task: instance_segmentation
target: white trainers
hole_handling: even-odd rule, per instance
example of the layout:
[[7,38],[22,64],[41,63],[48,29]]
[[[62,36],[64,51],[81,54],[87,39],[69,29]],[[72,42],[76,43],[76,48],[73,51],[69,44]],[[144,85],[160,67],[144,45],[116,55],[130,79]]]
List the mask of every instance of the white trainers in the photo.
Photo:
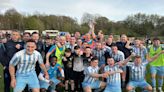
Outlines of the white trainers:
[[160,88],[162,87],[158,88],[158,92],[163,92],[162,88]]

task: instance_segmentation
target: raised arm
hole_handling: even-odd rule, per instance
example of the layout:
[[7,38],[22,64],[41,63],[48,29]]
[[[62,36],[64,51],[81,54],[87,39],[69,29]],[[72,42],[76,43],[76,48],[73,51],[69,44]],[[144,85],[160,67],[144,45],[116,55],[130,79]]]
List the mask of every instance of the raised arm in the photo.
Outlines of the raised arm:
[[50,55],[56,50],[56,46],[52,46],[49,50],[47,54],[46,55],[46,65],[50,66],[49,59]]
[[88,24],[90,28],[89,32],[92,36],[93,39],[97,38],[96,37],[94,30],[95,30],[95,24],[92,22],[91,22]]
[[118,62],[118,65],[123,66],[121,65],[126,65],[130,60],[132,56],[133,58],[134,54],[133,52],[129,57],[122,61]]
[[131,46],[130,45],[130,41],[127,41],[126,45],[125,46],[126,48],[131,49],[133,47]]
[[46,65],[50,66],[49,59],[49,58],[52,53],[53,52],[48,52],[46,55]]

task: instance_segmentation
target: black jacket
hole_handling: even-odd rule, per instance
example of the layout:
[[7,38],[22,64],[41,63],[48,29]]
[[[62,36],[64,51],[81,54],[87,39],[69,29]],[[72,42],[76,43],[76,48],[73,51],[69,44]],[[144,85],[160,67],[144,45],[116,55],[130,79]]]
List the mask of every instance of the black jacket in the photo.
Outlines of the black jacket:
[[0,43],[0,62],[4,67],[6,64],[6,56],[5,51],[6,51],[5,47],[3,43]]
[[[22,42],[15,42],[12,40],[11,40],[7,41],[7,43],[5,44],[6,52],[6,66],[9,66],[9,63],[11,59],[14,55],[15,53],[23,49]],[[19,48],[18,50],[15,46],[18,44],[22,45],[21,46],[20,50]]]

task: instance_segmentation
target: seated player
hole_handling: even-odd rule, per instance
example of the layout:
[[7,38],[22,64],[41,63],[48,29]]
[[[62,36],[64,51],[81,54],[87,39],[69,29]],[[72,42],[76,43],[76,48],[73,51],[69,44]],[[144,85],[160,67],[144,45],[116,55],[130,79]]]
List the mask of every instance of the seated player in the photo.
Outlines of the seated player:
[[46,92],[48,89],[49,88],[51,92],[55,92],[56,86],[59,86],[64,87],[64,83],[63,85],[60,80],[57,79],[57,73],[59,70],[61,74],[64,79],[64,72],[62,68],[61,68],[59,64],[57,64],[57,57],[55,56],[54,55],[51,59],[50,66],[47,66],[47,68],[49,76],[49,80],[47,80],[44,78],[44,74],[42,72],[39,74],[40,84],[41,92]]

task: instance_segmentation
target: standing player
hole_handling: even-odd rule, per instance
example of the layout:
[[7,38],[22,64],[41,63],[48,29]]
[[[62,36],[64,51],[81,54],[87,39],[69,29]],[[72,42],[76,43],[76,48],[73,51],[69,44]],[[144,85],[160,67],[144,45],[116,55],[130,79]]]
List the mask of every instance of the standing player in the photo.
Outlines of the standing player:
[[61,65],[62,66],[63,66],[62,61],[62,57],[64,54],[65,50],[65,46],[66,38],[62,36],[59,38],[59,42],[54,43],[57,44],[52,46],[51,47],[47,53],[46,56],[46,65],[50,65],[49,62],[49,58],[53,55],[57,57],[58,58],[58,62],[57,63]]
[[[39,53],[40,51],[40,54],[43,56],[44,51],[43,53],[44,49],[43,51],[43,44],[39,39],[39,33],[35,32],[33,32],[31,36],[31,39],[35,41],[36,43],[36,49]],[[38,76],[41,70],[39,66],[39,63],[37,61],[35,68],[37,74]]]
[[78,92],[82,91],[82,84],[81,84],[83,80],[84,76],[83,72],[84,70],[84,65],[83,60],[82,53],[79,46],[75,46],[74,51],[75,49],[75,54],[73,58],[73,71],[74,75],[73,73],[74,77],[75,87],[75,91],[79,91]]
[[[164,54],[161,54],[155,61],[150,63],[151,78],[153,79],[151,79],[153,88],[153,92],[156,92],[156,74],[158,77],[158,89],[160,92],[164,92],[162,90],[163,83],[164,73]],[[153,45],[151,45],[148,52],[149,52],[148,57],[154,57],[155,55],[160,53],[164,48],[162,48],[162,46],[160,44],[160,39],[158,38],[154,38],[153,41]]]
[[91,48],[90,47],[86,47],[84,50],[83,57],[84,68],[89,67],[87,66],[91,66],[90,65],[91,60],[93,57],[91,53]]
[[65,78],[65,92],[68,92],[69,83],[71,86],[71,92],[74,92],[74,81],[73,68],[73,56],[71,52],[71,50],[72,49],[68,48],[65,50],[65,54],[62,61],[63,61],[64,68]]
[[[40,66],[44,72],[45,76],[48,79],[49,78],[46,68],[45,68],[41,54],[37,51],[35,50],[36,48],[36,44],[34,40],[28,40],[26,43],[26,49],[20,51],[16,53],[13,57],[10,62],[9,69],[10,74],[11,78],[11,87],[15,88],[14,89],[14,92],[22,92],[26,85],[26,84],[31,88],[33,92],[39,92],[39,88],[40,88],[38,79],[36,73],[35,68],[36,62],[39,62]],[[15,74],[15,66],[17,66],[16,77]]]
[[111,48],[106,46],[106,47],[103,48],[102,43],[100,42],[96,42],[96,46],[95,49],[92,50],[93,57],[94,56],[96,56],[99,60],[98,65],[100,68],[102,72],[104,68],[106,63],[105,62],[105,53],[107,52],[111,52]]
[[132,52],[139,56],[141,56],[143,62],[146,61],[146,55],[148,54],[147,49],[142,43],[141,40],[137,39],[135,39],[134,44],[133,46],[126,46],[130,49],[132,49]]
[[[119,50],[118,49],[117,45],[116,44],[112,44],[111,47],[112,50],[109,54],[109,56],[113,58],[115,62],[119,62],[125,60],[125,57],[123,52]],[[122,86],[125,86],[126,74],[126,66],[122,66],[123,73],[121,74],[122,82]]]

